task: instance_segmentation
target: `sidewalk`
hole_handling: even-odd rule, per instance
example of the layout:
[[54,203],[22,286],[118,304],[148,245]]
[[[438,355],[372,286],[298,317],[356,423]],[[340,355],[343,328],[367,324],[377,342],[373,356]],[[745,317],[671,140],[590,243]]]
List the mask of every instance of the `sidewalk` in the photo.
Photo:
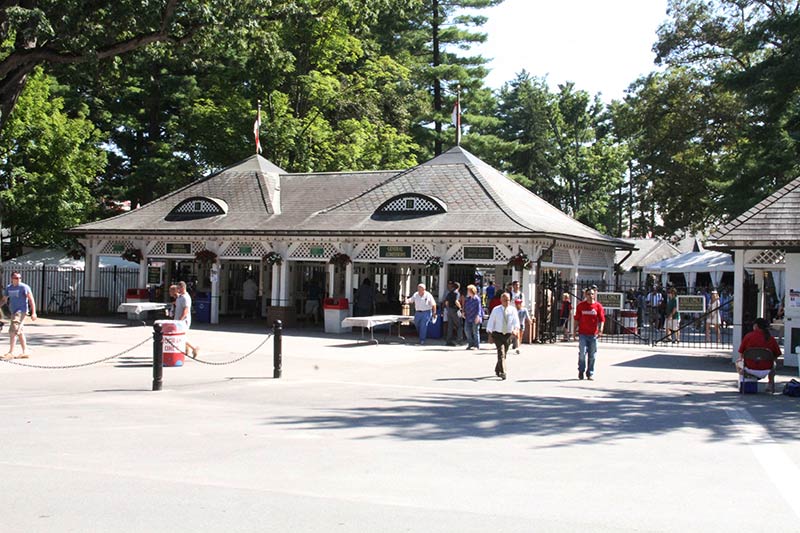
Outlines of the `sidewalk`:
[[[283,340],[283,378],[272,379],[272,340],[253,355],[233,365],[211,366],[188,360],[183,368],[164,368],[164,390],[152,393],[152,346],[147,344],[118,360],[72,370],[41,370],[0,363],[0,414],[4,428],[0,473],[6,498],[3,531],[423,531],[724,531],[762,528],[764,515],[776,523],[796,523],[798,512],[779,479],[792,479],[800,460],[797,399],[774,395],[739,396],[729,356],[668,352],[600,344],[595,382],[577,381],[576,344],[522,345],[521,354],[510,354],[508,381],[494,377],[495,350],[468,351],[443,345],[362,344],[357,333],[340,336],[289,330]],[[50,365],[74,364],[114,354],[150,336],[153,328],[127,327],[122,323],[41,320],[27,328],[34,357],[26,362]],[[222,363],[245,354],[264,340],[265,329],[238,324],[231,332],[205,326],[190,333],[202,348],[201,358]],[[762,513],[739,512],[759,500]],[[758,461],[767,451],[773,465]]]

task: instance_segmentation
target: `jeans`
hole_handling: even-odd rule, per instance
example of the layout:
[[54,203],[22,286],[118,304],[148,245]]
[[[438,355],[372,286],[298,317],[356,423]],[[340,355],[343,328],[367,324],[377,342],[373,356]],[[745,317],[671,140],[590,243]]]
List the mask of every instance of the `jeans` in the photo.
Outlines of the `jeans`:
[[473,322],[465,321],[464,329],[467,342],[469,347],[479,348],[480,340],[480,328],[481,324],[476,324]]
[[431,309],[426,311],[415,311],[414,321],[419,337],[420,343],[424,343],[427,337],[427,332],[428,326],[431,320],[432,313]]
[[446,326],[446,339],[447,343],[453,343],[458,336],[458,332],[460,328],[460,320],[458,316],[458,309],[453,307],[447,307],[445,311],[447,319]]
[[[597,350],[597,336],[593,335],[579,334],[579,346],[578,369],[580,373],[586,371],[587,375],[593,375],[594,373],[595,358]],[[587,352],[588,354],[588,368],[587,370],[586,362]]]

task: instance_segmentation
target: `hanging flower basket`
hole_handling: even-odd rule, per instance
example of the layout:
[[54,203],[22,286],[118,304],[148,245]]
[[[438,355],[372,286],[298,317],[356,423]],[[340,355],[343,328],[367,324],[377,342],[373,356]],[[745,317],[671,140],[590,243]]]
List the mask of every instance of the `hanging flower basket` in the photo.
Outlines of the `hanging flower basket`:
[[517,254],[513,256],[509,259],[508,266],[521,270],[525,270],[531,267],[532,263],[528,255],[520,250]]
[[85,249],[83,245],[78,244],[67,252],[68,257],[77,260],[81,259],[85,257]]
[[199,251],[195,255],[195,261],[202,263],[213,263],[217,258],[217,254],[212,251],[206,249]]
[[336,253],[330,258],[329,263],[340,267],[344,267],[352,262],[350,258],[347,254],[341,253]]
[[262,257],[263,263],[270,265],[281,265],[283,261],[282,256],[278,252],[272,251]]
[[444,263],[441,258],[442,257],[437,256],[433,256],[428,259],[425,264],[426,269],[433,271],[439,271],[443,267]]
[[122,258],[127,261],[136,263],[140,263],[143,259],[143,255],[140,249],[129,248],[124,252],[121,255]]

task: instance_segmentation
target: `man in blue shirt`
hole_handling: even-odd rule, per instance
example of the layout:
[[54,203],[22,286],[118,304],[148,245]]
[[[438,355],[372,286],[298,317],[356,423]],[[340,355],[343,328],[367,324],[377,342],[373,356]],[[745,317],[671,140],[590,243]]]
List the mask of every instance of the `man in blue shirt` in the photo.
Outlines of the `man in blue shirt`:
[[9,331],[10,343],[9,352],[1,357],[4,360],[15,358],[14,353],[17,337],[19,339],[22,352],[17,358],[28,358],[29,354],[27,350],[27,346],[23,328],[23,322],[29,311],[32,320],[36,321],[37,317],[35,302],[31,290],[28,285],[21,282],[21,274],[15,270],[11,276],[11,283],[4,288],[2,297],[0,299],[0,306],[4,305],[8,300],[10,310],[12,317],[11,326]]

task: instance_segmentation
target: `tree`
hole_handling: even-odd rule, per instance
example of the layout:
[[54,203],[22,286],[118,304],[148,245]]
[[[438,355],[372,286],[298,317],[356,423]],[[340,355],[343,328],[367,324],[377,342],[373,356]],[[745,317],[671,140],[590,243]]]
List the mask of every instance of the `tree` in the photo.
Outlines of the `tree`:
[[13,247],[17,253],[21,252],[21,244],[40,246],[63,241],[63,229],[82,223],[98,205],[90,189],[106,162],[105,152],[99,147],[101,134],[86,117],[87,110],[84,106],[74,118],[63,113],[63,99],[53,97],[55,80],[36,68],[29,77],[25,89],[18,99],[16,112],[7,124],[7,134],[0,141],[0,203],[2,203],[3,227],[10,229]]

